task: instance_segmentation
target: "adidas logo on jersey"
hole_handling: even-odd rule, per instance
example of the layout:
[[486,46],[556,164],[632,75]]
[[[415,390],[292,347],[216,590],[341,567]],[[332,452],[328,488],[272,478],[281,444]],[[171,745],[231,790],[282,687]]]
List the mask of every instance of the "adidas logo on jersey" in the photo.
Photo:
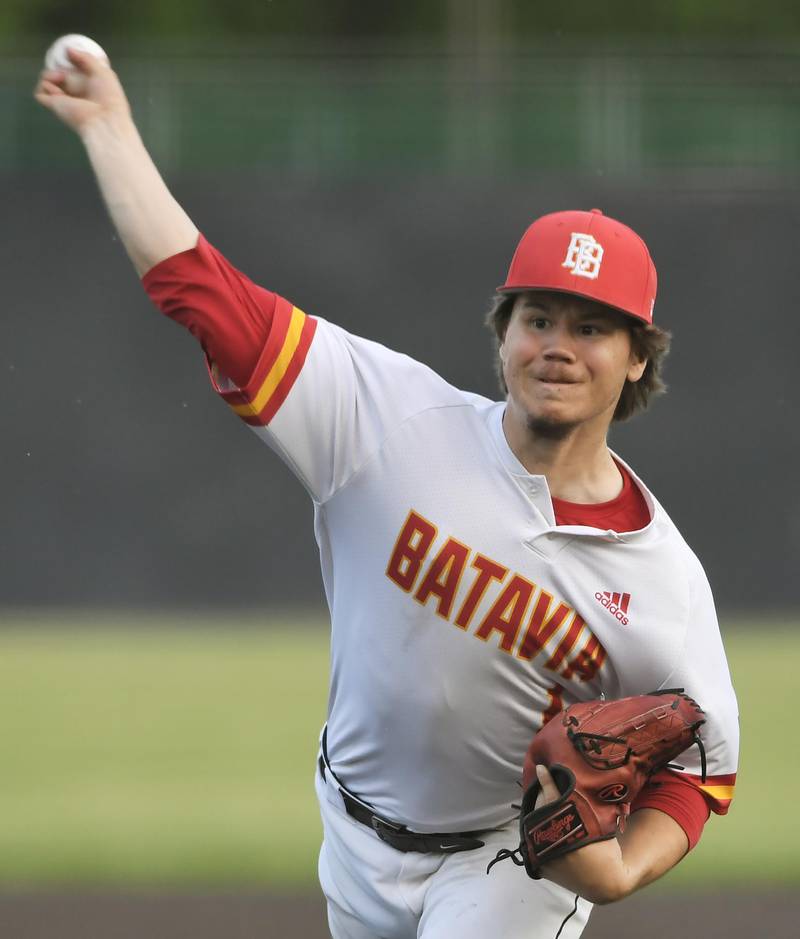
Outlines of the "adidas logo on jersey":
[[623,625],[628,625],[629,621],[627,615],[631,597],[630,593],[624,593],[605,591],[601,593],[598,591],[595,595],[595,599],[604,607]]

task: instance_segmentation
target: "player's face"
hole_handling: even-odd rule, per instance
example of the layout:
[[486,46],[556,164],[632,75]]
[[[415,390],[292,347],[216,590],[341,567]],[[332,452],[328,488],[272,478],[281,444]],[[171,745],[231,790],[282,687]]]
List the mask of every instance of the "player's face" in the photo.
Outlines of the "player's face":
[[637,382],[647,364],[633,354],[630,334],[623,315],[597,303],[565,294],[531,291],[517,296],[500,352],[508,394],[508,406],[516,420],[533,432],[561,436],[582,425],[592,424],[602,433],[606,432],[626,379]]

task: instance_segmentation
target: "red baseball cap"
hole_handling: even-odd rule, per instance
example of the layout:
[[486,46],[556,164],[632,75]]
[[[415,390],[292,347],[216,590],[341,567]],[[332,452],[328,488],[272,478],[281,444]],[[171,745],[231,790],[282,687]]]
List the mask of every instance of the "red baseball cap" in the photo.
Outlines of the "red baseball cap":
[[564,211],[546,215],[532,222],[519,243],[510,266],[506,282],[498,288],[498,292],[540,289],[564,292],[600,302],[647,323],[652,323],[657,286],[656,270],[644,241],[629,227],[605,215],[598,208],[587,211]]

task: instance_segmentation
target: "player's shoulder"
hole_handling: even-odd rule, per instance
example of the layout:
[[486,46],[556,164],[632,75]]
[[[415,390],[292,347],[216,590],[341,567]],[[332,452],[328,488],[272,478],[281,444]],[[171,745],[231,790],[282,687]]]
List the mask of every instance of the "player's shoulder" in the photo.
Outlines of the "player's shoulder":
[[677,524],[661,502],[631,466],[615,453],[614,458],[623,464],[641,491],[651,514],[650,536],[658,547],[665,564],[668,558],[672,560],[676,568],[681,571],[689,589],[708,586],[708,580],[702,562]]
[[359,336],[336,324],[316,316],[317,321],[316,354],[317,358],[322,359],[331,347],[336,347],[351,359],[358,381],[370,394],[382,397],[388,395],[404,401],[404,410],[412,412],[439,407],[459,407],[471,410],[482,416],[496,403],[480,395],[458,388],[428,365],[408,354],[391,348],[376,340]]

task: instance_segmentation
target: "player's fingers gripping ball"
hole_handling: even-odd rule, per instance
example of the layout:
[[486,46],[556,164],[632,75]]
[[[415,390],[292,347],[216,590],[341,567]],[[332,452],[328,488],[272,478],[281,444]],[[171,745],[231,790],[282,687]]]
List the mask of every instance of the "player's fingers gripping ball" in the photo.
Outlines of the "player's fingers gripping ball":
[[[508,858],[523,866],[533,879],[541,878],[541,865],[594,842],[610,839],[622,831],[633,800],[652,774],[663,768],[693,743],[698,743],[705,778],[705,753],[697,730],[704,722],[704,711],[680,688],[611,701],[597,700],[572,705],[543,727],[534,737],[526,756],[523,771],[523,796],[520,819],[520,844],[516,851],[502,850],[492,863]],[[548,767],[559,794],[556,799],[535,807],[542,788],[536,775],[537,763]]]
[[45,68],[49,71],[55,71],[62,72],[65,76],[64,89],[69,95],[81,96],[85,91],[87,79],[87,75],[77,67],[68,54],[69,49],[90,55],[99,60],[105,65],[109,64],[108,57],[100,45],[89,37],[78,34],[70,34],[61,37],[52,44],[45,55]]

